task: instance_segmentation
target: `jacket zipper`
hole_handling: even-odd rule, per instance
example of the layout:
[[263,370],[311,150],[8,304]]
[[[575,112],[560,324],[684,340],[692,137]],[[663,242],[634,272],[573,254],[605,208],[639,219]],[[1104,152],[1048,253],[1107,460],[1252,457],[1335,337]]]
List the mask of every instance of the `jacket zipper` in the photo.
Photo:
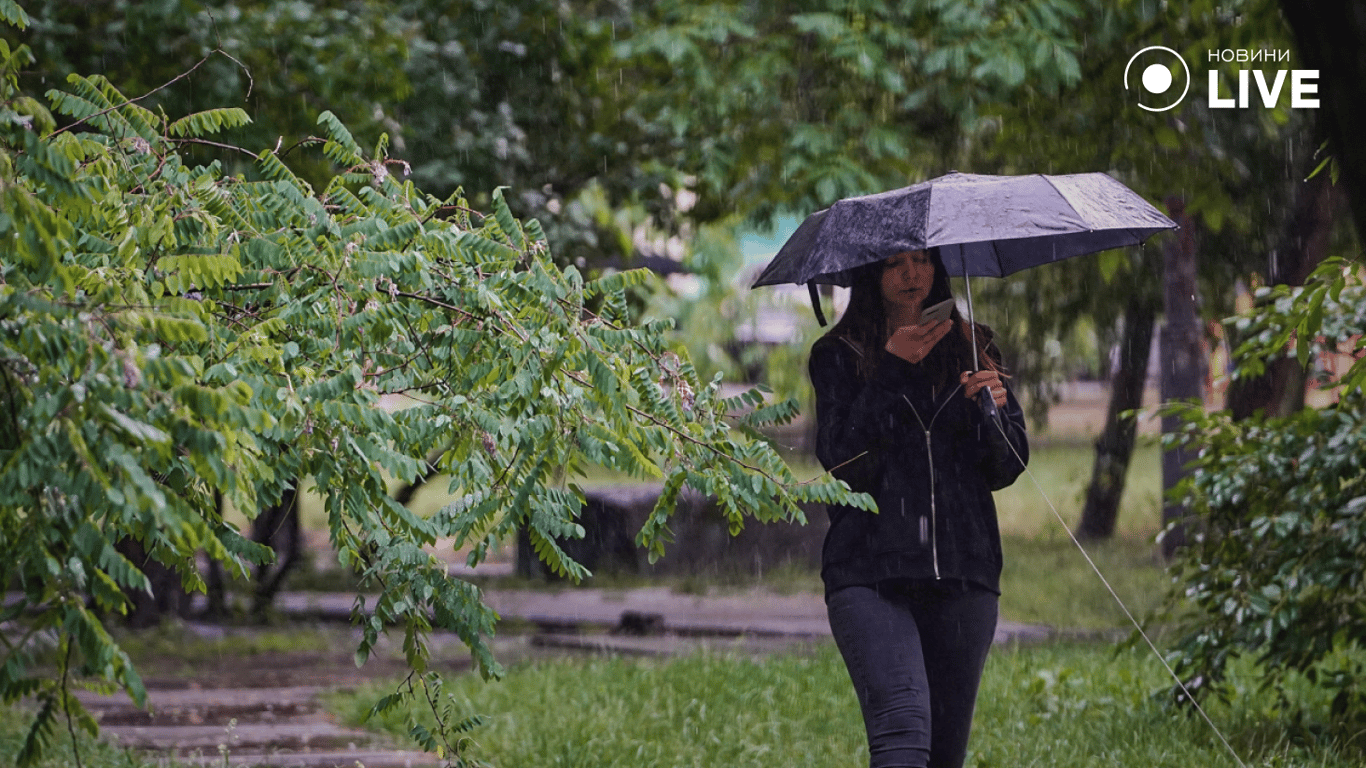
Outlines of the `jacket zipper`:
[[[923,420],[917,410],[907,397],[903,393],[903,398],[920,424],[925,436],[930,482],[930,517],[929,526],[933,568],[936,580],[942,579],[939,566],[937,547],[937,523],[936,480],[932,449],[931,428],[939,415],[962,385],[958,385],[949,395],[934,413],[928,425]],[[922,540],[923,540],[924,520],[923,515],[921,519]],[[904,517],[904,496],[902,502],[902,511]]]

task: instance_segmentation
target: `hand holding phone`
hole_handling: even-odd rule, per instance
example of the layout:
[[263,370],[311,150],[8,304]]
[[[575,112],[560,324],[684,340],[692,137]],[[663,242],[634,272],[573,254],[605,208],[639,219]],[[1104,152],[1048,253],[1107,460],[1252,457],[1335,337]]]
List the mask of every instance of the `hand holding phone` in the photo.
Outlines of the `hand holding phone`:
[[954,300],[950,298],[937,303],[929,307],[922,309],[920,319],[920,324],[928,324],[938,322],[949,318],[953,309],[955,304]]

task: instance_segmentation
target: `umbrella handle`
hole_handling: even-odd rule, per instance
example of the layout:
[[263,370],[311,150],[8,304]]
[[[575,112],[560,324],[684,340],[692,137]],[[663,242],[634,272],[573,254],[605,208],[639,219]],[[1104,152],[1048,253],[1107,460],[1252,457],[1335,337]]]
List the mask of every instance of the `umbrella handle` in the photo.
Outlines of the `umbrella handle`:
[[999,418],[999,411],[994,398],[990,387],[983,387],[978,393],[977,398],[984,417],[989,420]]
[[[967,295],[970,332],[971,336],[971,354],[974,372],[980,371],[979,350],[977,344],[975,322],[973,315],[972,296],[965,255],[963,261],[965,289]],[[991,429],[997,425],[993,423],[999,418],[999,412],[990,387],[983,387],[978,393],[977,397],[983,416],[983,429]],[[960,255],[964,254],[960,245]]]

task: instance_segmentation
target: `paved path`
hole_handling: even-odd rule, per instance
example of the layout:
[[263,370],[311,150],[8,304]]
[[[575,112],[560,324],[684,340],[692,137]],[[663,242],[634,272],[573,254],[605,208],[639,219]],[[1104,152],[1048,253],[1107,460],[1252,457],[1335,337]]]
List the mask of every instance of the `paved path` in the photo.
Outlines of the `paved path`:
[[316,686],[249,688],[167,688],[149,680],[148,693],[154,710],[151,714],[134,706],[124,695],[97,695],[84,690],[76,694],[101,723],[101,737],[129,748],[175,758],[179,762],[193,765],[276,766],[283,768],[331,768],[361,764],[369,768],[413,768],[440,765],[433,755],[393,748],[370,732],[339,726],[322,709],[317,697],[328,689]]
[[[486,590],[485,601],[505,620],[515,620],[535,625],[545,633],[578,633],[617,628],[630,629],[633,624],[644,623],[648,633],[700,637],[758,637],[818,640],[831,636],[822,595],[810,593],[786,594],[752,591],[702,596],[675,592],[663,586],[620,590],[589,588],[567,588],[556,590]],[[347,594],[307,593],[284,593],[277,598],[276,608],[288,615],[349,620],[355,596]],[[1050,628],[1002,621],[997,629],[996,642],[1044,640],[1054,635]]]

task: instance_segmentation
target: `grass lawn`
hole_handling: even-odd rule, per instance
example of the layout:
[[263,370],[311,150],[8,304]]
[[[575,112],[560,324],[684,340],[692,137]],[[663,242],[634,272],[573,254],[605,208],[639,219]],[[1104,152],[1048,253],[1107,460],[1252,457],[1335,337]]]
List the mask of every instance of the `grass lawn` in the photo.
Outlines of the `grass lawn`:
[[[472,755],[494,766],[581,768],[796,766],[859,768],[868,764],[863,730],[852,688],[834,645],[824,645],[812,654],[791,654],[759,659],[707,654],[667,660],[593,659],[542,662],[513,667],[503,681],[489,684],[467,675],[447,683],[461,713],[485,713],[486,723],[475,731]],[[988,659],[967,766],[979,768],[1126,766],[1186,768],[1235,766],[1235,761],[1202,720],[1164,705],[1149,695],[1163,685],[1163,671],[1152,656],[1097,644],[1000,648]],[[1216,706],[1210,714],[1249,766],[1335,768],[1361,765],[1359,756],[1289,738],[1289,729],[1269,713]],[[333,696],[329,706],[349,723],[358,724],[370,704],[390,689],[376,686]],[[398,716],[367,724],[401,735],[404,729]]]

